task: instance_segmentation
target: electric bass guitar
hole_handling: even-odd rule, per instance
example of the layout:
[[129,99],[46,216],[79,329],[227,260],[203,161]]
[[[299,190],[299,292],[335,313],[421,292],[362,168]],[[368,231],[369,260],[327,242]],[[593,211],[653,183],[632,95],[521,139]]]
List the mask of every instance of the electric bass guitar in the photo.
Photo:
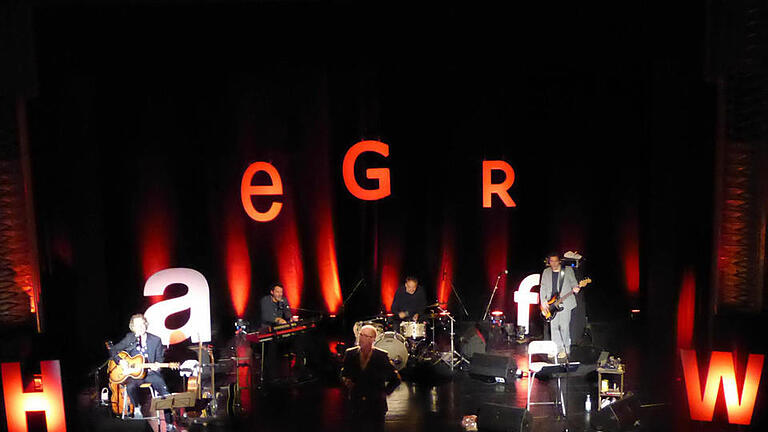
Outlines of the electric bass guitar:
[[[546,322],[550,322],[555,316],[558,312],[563,310],[562,302],[569,296],[573,294],[573,290],[571,290],[560,297],[556,292],[547,302],[546,309],[542,311],[542,316]],[[578,283],[578,287],[582,288],[591,283],[592,282],[591,278],[586,278]]]
[[110,360],[108,364],[108,373],[110,382],[119,384],[125,381],[129,378],[140,379],[146,376],[146,369],[153,368],[165,368],[178,369],[180,364],[176,362],[170,363],[145,363],[144,358],[141,354],[131,356],[123,350],[116,355],[121,360],[125,360],[129,365],[125,368],[121,367],[119,363],[114,362],[114,360]]

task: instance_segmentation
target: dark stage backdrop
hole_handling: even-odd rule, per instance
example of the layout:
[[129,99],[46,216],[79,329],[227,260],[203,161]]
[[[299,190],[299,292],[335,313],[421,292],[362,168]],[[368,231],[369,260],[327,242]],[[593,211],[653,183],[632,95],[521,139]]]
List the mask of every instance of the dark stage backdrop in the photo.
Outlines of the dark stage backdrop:
[[[306,308],[328,311],[328,277],[317,264],[333,249],[343,300],[360,280],[363,284],[344,310],[351,319],[377,313],[406,274],[418,275],[430,298],[437,298],[441,286],[454,314],[460,312],[449,288],[456,286],[474,319],[479,320],[497,274],[506,268],[495,305],[514,318],[512,292],[524,276],[541,270],[546,251],[580,250],[587,258],[586,271],[596,282],[585,291],[591,320],[608,321],[626,316],[631,306],[647,311],[667,340],[673,338],[671,307],[647,302],[649,290],[675,304],[683,269],[690,268],[706,284],[711,237],[713,141],[713,96],[701,76],[699,27],[679,31],[680,23],[652,11],[616,10],[613,20],[604,20],[605,12],[570,6],[553,17],[546,10],[512,9],[503,13],[452,6],[437,10],[423,8],[275,3],[255,5],[45,7],[34,13],[40,94],[30,104],[32,154],[41,246],[46,331],[52,334],[76,333],[57,348],[99,362],[101,341],[123,335],[129,315],[150,305],[141,293],[147,276],[165,267],[190,267],[203,273],[210,283],[214,339],[228,337],[238,310],[255,321],[258,301],[271,281],[283,280],[290,297]],[[343,155],[352,144],[369,138],[389,144],[389,158],[367,154],[358,161],[358,180],[366,167],[389,167],[393,194],[377,202],[359,201],[345,189],[341,170]],[[248,218],[240,202],[240,180],[248,164],[269,161],[279,170],[284,188],[282,211],[275,221],[260,224]],[[506,208],[495,197],[493,209],[482,208],[481,163],[485,160],[507,160],[517,175],[510,192],[518,207]],[[665,268],[650,289],[645,271],[651,262]]]

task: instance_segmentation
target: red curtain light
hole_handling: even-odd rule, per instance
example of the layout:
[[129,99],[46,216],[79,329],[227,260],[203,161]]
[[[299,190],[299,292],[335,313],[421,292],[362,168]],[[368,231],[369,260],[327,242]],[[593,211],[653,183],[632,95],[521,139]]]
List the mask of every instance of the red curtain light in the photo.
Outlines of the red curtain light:
[[247,307],[251,286],[251,268],[250,257],[245,235],[245,227],[244,222],[239,212],[231,211],[228,218],[226,218],[225,237],[225,265],[229,292],[231,301],[235,312],[238,318],[243,318]]
[[629,295],[633,297],[637,297],[639,290],[640,269],[639,256],[638,224],[636,218],[630,218],[624,225],[621,239],[622,263],[624,273],[625,287]]
[[384,308],[387,312],[391,312],[390,308],[396,291],[399,286],[401,278],[401,259],[402,253],[398,239],[399,236],[387,235],[382,242],[382,251],[380,255],[382,260],[380,284],[381,292],[381,300]]
[[297,223],[292,205],[288,202],[278,222],[278,227],[279,235],[273,236],[274,248],[277,259],[280,280],[283,284],[286,297],[292,307],[300,307],[301,303],[304,281],[304,270],[298,232]]
[[695,316],[695,277],[692,271],[688,268],[683,275],[677,310],[677,348],[691,348],[693,341],[694,322]]
[[322,209],[317,216],[318,227],[316,241],[316,245],[318,272],[323,296],[328,311],[335,314],[342,302],[341,290],[339,281],[334,232],[330,205],[326,202],[320,206]]
[[[174,238],[175,232],[174,220],[167,196],[163,193],[155,191],[150,193],[143,210],[140,214],[139,227],[140,254],[143,277],[145,281],[151,276],[159,271],[172,267]],[[162,300],[162,296],[152,296],[148,297],[149,303],[156,303]]]
[[451,291],[451,283],[454,273],[454,253],[453,234],[450,227],[447,223],[443,228],[440,265],[439,269],[438,278],[436,285],[437,300],[441,303],[447,303],[449,299]]
[[[485,247],[484,251],[487,289],[492,290],[498,276],[503,270],[507,269],[508,257],[508,224],[507,213],[495,213],[487,214],[485,218],[484,243]],[[499,283],[499,288],[494,299],[494,305],[502,309],[506,309],[506,288],[507,276],[502,274]]]

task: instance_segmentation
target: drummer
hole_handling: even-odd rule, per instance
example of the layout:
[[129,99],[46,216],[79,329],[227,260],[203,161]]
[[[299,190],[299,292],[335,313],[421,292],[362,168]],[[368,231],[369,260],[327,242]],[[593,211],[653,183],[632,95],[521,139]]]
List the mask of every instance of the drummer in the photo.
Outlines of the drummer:
[[396,292],[390,309],[396,318],[397,324],[397,328],[399,328],[399,321],[408,320],[418,321],[424,310],[427,304],[426,300],[426,296],[423,288],[419,287],[417,278],[413,276],[406,277],[404,285],[399,287]]

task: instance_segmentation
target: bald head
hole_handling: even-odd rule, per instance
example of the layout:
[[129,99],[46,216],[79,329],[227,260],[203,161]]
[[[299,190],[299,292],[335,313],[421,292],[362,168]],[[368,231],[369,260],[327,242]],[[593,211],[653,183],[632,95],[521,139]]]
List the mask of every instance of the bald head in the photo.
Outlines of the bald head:
[[366,325],[361,328],[359,335],[359,345],[361,350],[366,351],[370,351],[377,336],[377,330],[375,326],[370,325]]

